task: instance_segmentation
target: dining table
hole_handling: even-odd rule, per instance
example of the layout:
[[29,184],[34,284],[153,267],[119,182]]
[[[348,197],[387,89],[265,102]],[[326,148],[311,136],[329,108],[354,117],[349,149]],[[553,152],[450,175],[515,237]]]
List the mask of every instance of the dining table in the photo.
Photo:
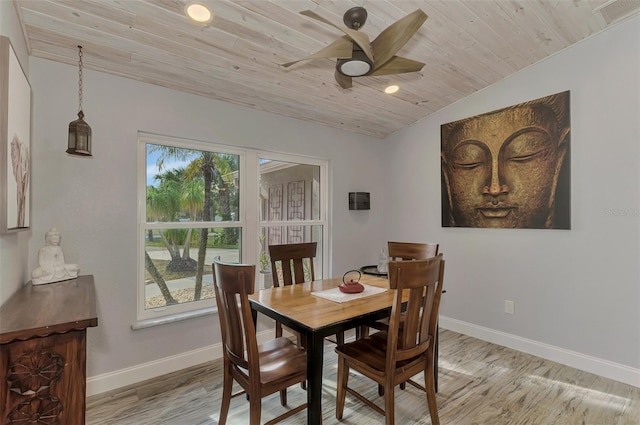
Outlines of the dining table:
[[256,321],[258,312],[278,321],[301,335],[306,344],[307,368],[307,425],[322,424],[322,394],[324,339],[341,331],[360,327],[389,316],[395,291],[389,290],[388,278],[379,276],[363,274],[358,281],[366,287],[364,292],[357,294],[338,294],[337,287],[343,283],[343,277],[320,279],[305,283],[275,287],[258,291],[249,296],[254,322]]

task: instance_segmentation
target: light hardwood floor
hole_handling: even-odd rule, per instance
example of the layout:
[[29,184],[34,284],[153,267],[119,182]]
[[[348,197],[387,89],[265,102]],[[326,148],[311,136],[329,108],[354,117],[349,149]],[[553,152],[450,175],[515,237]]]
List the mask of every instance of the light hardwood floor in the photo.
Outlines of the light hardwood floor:
[[[640,425],[640,389],[513,350],[456,333],[444,330],[440,334],[440,366],[438,404],[441,424],[456,425]],[[171,374],[127,388],[89,398],[87,405],[87,425],[202,425],[217,424],[221,397],[222,376],[220,359],[206,364]],[[355,425],[384,424],[384,418],[348,394],[343,421],[335,420],[336,360],[333,343],[325,344],[325,360],[323,390],[323,421],[325,425],[338,424]],[[396,390],[396,423],[400,425],[411,424],[431,424],[425,394],[410,385],[406,390]],[[248,424],[248,401],[242,396],[232,399],[227,424]],[[352,373],[349,383],[383,406],[382,399],[377,397],[377,386],[367,379]],[[277,394],[263,399],[262,424],[283,411]],[[296,406],[307,397],[299,385],[289,388],[289,406]],[[285,420],[282,424],[305,424],[306,411]]]

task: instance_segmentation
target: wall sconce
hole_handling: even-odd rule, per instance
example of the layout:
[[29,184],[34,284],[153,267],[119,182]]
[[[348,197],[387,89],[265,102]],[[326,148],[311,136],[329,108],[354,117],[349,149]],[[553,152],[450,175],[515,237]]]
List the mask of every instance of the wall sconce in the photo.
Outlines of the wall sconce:
[[370,210],[370,192],[349,192],[349,210]]
[[79,105],[78,120],[73,121],[69,124],[68,143],[68,149],[65,151],[69,154],[81,156],[92,156],[91,151],[91,127],[83,120],[84,116],[82,109],[82,98],[83,90],[82,79],[83,73],[82,50],[82,46],[77,46],[79,50]]

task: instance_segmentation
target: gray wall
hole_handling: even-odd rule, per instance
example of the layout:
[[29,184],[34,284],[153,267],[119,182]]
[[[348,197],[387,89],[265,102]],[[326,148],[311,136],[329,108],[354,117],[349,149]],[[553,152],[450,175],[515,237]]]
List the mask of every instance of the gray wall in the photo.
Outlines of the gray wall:
[[[389,218],[385,235],[390,238],[410,240],[420,239],[439,242],[447,260],[446,289],[441,312],[445,318],[442,323],[473,334],[505,341],[520,349],[537,344],[534,350],[556,350],[556,356],[574,355],[573,363],[603,361],[597,367],[612,367],[640,386],[640,188],[640,64],[640,16],[581,43],[438,112],[387,141],[391,183],[388,206],[384,214]],[[440,227],[440,125],[565,90],[571,90],[571,176],[572,230],[479,229],[445,228]],[[506,299],[515,301],[515,315],[503,313]],[[408,181],[415,183],[414,190],[406,190]]]
[[[333,270],[337,273],[373,261],[382,240],[377,230],[384,224],[382,208],[356,214],[348,210],[348,191],[369,190],[382,202],[385,182],[377,172],[383,165],[382,141],[312,125],[270,114],[234,106],[85,69],[83,107],[86,120],[93,130],[93,159],[72,157],[65,154],[68,124],[77,113],[77,68],[33,57],[31,61],[31,80],[34,92],[33,171],[33,237],[29,245],[30,268],[34,268],[42,234],[52,226],[62,233],[62,246],[67,261],[80,264],[82,274],[93,274],[96,280],[99,312],[99,326],[88,333],[88,377],[107,373],[210,346],[220,341],[216,315],[135,331],[129,329],[136,317],[137,224],[136,217],[136,195],[137,131],[197,140],[326,158],[331,161],[332,219],[334,239]],[[353,165],[358,163],[364,164],[356,172]]]

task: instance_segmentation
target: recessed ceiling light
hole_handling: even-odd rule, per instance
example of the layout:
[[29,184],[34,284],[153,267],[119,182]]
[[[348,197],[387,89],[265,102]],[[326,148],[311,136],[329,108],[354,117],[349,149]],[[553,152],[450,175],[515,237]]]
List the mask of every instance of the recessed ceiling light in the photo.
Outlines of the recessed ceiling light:
[[185,10],[188,17],[194,21],[200,23],[208,23],[212,21],[213,15],[209,8],[202,4],[198,3],[191,3],[186,6]]
[[390,85],[384,89],[384,92],[387,94],[392,94],[396,93],[399,89],[399,86],[395,85]]

